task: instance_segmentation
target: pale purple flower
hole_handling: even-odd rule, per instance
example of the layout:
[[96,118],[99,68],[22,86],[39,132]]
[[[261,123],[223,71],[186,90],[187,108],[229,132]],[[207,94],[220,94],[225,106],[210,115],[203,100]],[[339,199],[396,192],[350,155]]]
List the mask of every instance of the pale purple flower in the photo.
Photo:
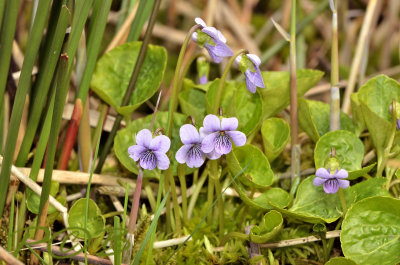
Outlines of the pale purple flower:
[[[208,27],[204,21],[200,18],[196,18],[195,21],[199,26],[200,24],[202,28],[200,33],[196,32],[192,33],[192,39],[201,46],[207,49],[212,59],[216,63],[220,63],[224,57],[229,57],[233,55],[233,53],[229,46],[226,43],[226,39],[221,32],[214,27]],[[206,34],[209,38],[213,41],[208,43],[206,39],[204,44],[203,42],[203,37],[201,42],[197,41],[201,38],[197,35],[202,33]]]
[[[259,67],[260,63],[261,65],[261,61],[260,59],[257,55],[253,54],[247,54],[242,56],[238,56],[235,60],[235,61],[239,67],[242,59],[247,60],[240,69],[245,75],[247,88],[251,93],[255,93],[257,87],[264,88],[265,88],[265,86]],[[248,65],[249,62],[252,65]]]
[[204,163],[205,159],[205,153],[201,149],[201,145],[204,135],[200,135],[196,128],[192,125],[188,124],[184,124],[180,129],[180,136],[181,140],[184,145],[178,150],[175,157],[178,162],[182,164],[186,163],[188,167],[192,168],[194,167],[198,168]]
[[203,121],[203,127],[200,128],[200,134],[204,133],[206,135],[203,140],[201,148],[204,153],[210,153],[212,154],[210,159],[216,159],[220,156],[224,154],[228,154],[232,149],[232,140],[236,146],[243,146],[246,142],[246,135],[241,132],[236,130],[238,126],[238,121],[236,117],[228,118],[222,118],[221,122],[217,116],[210,114],[205,117]]
[[164,135],[160,135],[153,138],[152,133],[147,129],[142,129],[136,136],[136,145],[130,146],[128,149],[129,156],[135,161],[139,160],[140,166],[144,169],[153,170],[157,166],[160,170],[164,170],[168,169],[170,162],[168,157],[166,154],[170,147],[171,142],[169,138]]
[[348,178],[348,173],[345,169],[336,170],[334,174],[332,175],[330,171],[330,170],[323,168],[319,168],[316,172],[316,176],[313,181],[314,186],[318,186],[323,185],[323,188],[326,193],[335,193],[338,191],[339,187],[344,189],[348,187],[349,185],[349,181],[344,179]]

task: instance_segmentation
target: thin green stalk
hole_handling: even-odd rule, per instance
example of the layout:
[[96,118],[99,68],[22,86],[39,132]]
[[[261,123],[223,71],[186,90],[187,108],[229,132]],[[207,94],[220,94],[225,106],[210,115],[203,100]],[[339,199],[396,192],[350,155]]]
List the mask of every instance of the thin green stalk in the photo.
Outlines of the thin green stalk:
[[43,30],[47,19],[47,15],[50,7],[51,0],[41,0],[38,7],[38,12],[41,16],[36,16],[28,40],[29,44],[26,51],[17,90],[16,93],[13,110],[11,116],[8,134],[6,142],[3,162],[0,174],[0,215],[2,217],[9,183],[12,160],[14,156],[17,138],[27,93],[31,82],[31,75],[42,37]]
[[179,164],[178,167],[178,176],[180,183],[181,192],[182,198],[182,208],[183,220],[185,224],[186,222],[188,217],[187,214],[187,187],[186,183],[185,166],[184,164]]
[[174,76],[172,88],[171,97],[169,108],[168,117],[168,123],[167,134],[170,139],[172,135],[172,133],[173,115],[177,108],[178,104],[179,83],[182,65],[185,53],[188,45],[191,39],[192,34],[201,27],[198,25],[196,25],[191,28],[187,34],[185,39],[182,45],[179,55],[175,71]]
[[30,250],[32,254],[36,256],[36,258],[42,262],[41,264],[48,265],[48,263],[44,261],[36,251],[29,246],[29,244],[24,245]]
[[[141,66],[142,66],[150,40],[151,36],[156,20],[161,0],[156,0],[154,5],[152,11],[148,25],[138,57],[130,80],[129,84],[122,101],[121,106],[125,106],[128,104],[135,87],[139,74]],[[96,168],[94,173],[100,173],[106,158],[112,145],[117,131],[123,118],[123,116],[119,114],[117,116],[112,129],[103,148]]]
[[[1,29],[0,42],[1,43],[0,48],[0,105],[1,109],[0,112],[3,113],[4,111],[3,103],[4,101],[4,94],[10,65],[10,61],[12,52],[12,45],[14,38],[18,14],[20,0],[7,1],[7,5],[5,5],[6,0],[2,0],[0,4],[0,8],[4,8],[5,4],[4,17],[4,22],[0,28]],[[3,12],[1,12],[0,16],[2,16]],[[3,21],[0,19],[0,23]]]
[[[224,200],[222,196],[221,198],[218,202],[218,211],[219,229],[219,238],[221,241],[224,235]],[[220,194],[222,192],[222,188],[219,177],[214,179],[215,187],[216,194]]]
[[52,119],[52,124],[50,132],[49,142],[47,152],[45,169],[42,188],[42,192],[40,200],[39,209],[39,216],[43,215],[47,215],[47,213],[42,211],[44,206],[48,200],[50,189],[53,169],[56,149],[57,145],[58,138],[58,134],[60,129],[62,119],[62,115],[69,86],[63,85],[66,83],[68,62],[68,57],[66,54],[62,54],[60,58],[60,62],[57,71],[55,84],[55,88],[56,93],[55,97],[54,112]]
[[126,192],[125,190],[124,207],[124,212],[122,222],[122,228],[125,230],[127,211],[127,209],[129,201],[129,189],[130,185],[127,183],[125,186]]
[[[94,163],[92,163],[88,182],[86,190],[86,198],[85,210],[84,227],[85,231],[87,228],[88,213],[89,207],[89,200],[91,185],[94,169]],[[97,143],[94,155],[94,161],[98,160],[97,159],[99,149],[101,134],[98,135]],[[85,244],[84,243],[85,250],[86,250],[87,250],[87,242],[86,234],[85,232],[85,236],[84,240]],[[87,251],[85,252],[85,264],[87,264]],[[104,122],[102,121],[103,117],[101,117],[100,123]]]
[[13,229],[14,223],[15,205],[15,193],[13,193],[12,196],[11,202],[11,206],[9,218],[8,234],[7,239],[8,239],[7,242],[8,243],[7,248],[8,252],[10,252],[12,251],[13,241],[14,236],[12,235],[14,234]]
[[153,194],[153,190],[151,186],[150,186],[147,181],[147,183],[145,185],[144,189],[148,198],[148,200],[150,204],[152,211],[156,212],[156,200]]
[[208,175],[208,170],[209,169],[205,168],[201,175],[199,180],[195,182],[194,186],[194,190],[191,196],[188,208],[188,219],[190,220],[199,195],[206,179],[207,179]]
[[[208,181],[207,199],[207,206],[211,205],[213,201],[214,196],[213,191],[214,193],[214,179],[209,174]],[[212,223],[212,215],[209,215],[207,219],[207,223],[210,224]]]
[[223,74],[220,80],[219,79],[219,84],[216,97],[215,100],[214,107],[212,113],[217,114],[219,108],[221,103],[222,94],[224,85],[229,72],[230,72],[231,67],[236,58],[237,57],[242,54],[248,53],[247,50],[243,49],[237,51],[229,60],[225,67]]
[[114,264],[117,265],[121,265],[122,261],[122,238],[121,231],[120,220],[118,216],[114,216],[114,227],[113,240],[114,260]]
[[173,205],[175,217],[175,223],[176,233],[179,237],[182,233],[180,213],[180,206],[178,202],[176,189],[175,180],[172,174],[170,176],[169,174],[169,179],[171,187],[170,189],[172,196]]
[[90,83],[96,64],[100,48],[102,41],[103,34],[106,26],[108,14],[110,10],[111,6],[112,0],[104,0],[102,1],[95,1],[93,5],[100,5],[98,8],[98,12],[96,12],[95,17],[92,17],[90,26],[90,30],[88,35],[87,48],[87,59],[85,68],[77,95],[76,97],[81,99],[83,103],[85,102],[89,91]]
[[120,7],[118,21],[116,28],[116,33],[117,33],[123,24],[126,18],[133,8],[137,1],[138,0],[122,0],[121,9]]
[[[159,209],[161,200],[164,183],[164,175],[162,174],[159,179],[160,179],[159,183],[157,199],[156,205],[156,209],[155,213]],[[146,260],[146,265],[147,265],[151,263],[153,246],[153,241],[154,243],[156,229],[154,229],[154,230],[152,233],[149,244],[148,254]]]
[[35,83],[36,92],[32,100],[32,109],[29,116],[29,119],[26,132],[20,149],[16,163],[16,166],[24,166],[28,158],[28,155],[35,136],[38,125],[42,116],[42,113],[46,98],[44,95],[47,95],[51,84],[52,78],[54,74],[64,39],[65,32],[70,20],[70,12],[65,5],[61,9],[54,32],[54,36],[48,36],[50,45],[49,44],[48,50],[44,51],[49,55],[44,57],[44,60],[40,69],[38,77]]
[[330,130],[332,131],[340,129],[340,93],[338,85],[339,81],[339,63],[338,40],[338,28],[337,1],[330,0],[331,4],[332,16],[332,35],[331,58],[331,99],[330,122]]
[[6,1],[0,1],[0,29],[1,27],[4,14],[5,4]]
[[[299,23],[297,28],[296,30],[296,34],[300,34],[318,15],[322,14],[324,10],[328,7],[329,3],[328,1],[321,1],[319,5],[306,17]],[[274,56],[286,46],[287,42],[285,39],[283,39],[277,42],[262,54],[260,58],[262,63],[264,63],[269,60]],[[239,75],[242,76],[244,75]]]
[[339,191],[338,191],[341,204],[343,212],[343,216],[345,216],[347,212],[347,210],[348,210],[346,201],[344,193],[342,188],[339,188]]
[[300,177],[300,146],[298,140],[298,119],[297,96],[296,71],[296,0],[292,0],[291,13],[291,18],[290,41],[290,100],[291,134],[291,144],[292,148],[291,153],[291,164],[292,184],[295,180],[295,179]]
[[158,208],[156,213],[155,213],[153,221],[152,221],[148,231],[147,231],[146,235],[138,252],[135,256],[135,258],[131,264],[136,265],[138,265],[139,264],[141,260],[141,255],[142,257],[143,253],[148,241],[150,240],[156,228],[157,223],[161,213],[162,209],[164,206],[166,202],[167,198],[169,194],[169,190],[166,195],[160,204],[160,205]]
[[23,234],[23,230],[25,225],[26,217],[26,212],[27,208],[26,203],[26,192],[24,192],[21,203],[20,204],[18,212],[17,223],[17,229],[16,227],[17,232],[15,245],[19,246],[18,245],[21,240]]
[[139,39],[142,29],[149,16],[152,9],[151,10],[152,6],[154,9],[154,0],[140,0],[140,2],[134,19],[128,35],[127,42],[136,41]]
[[223,190],[209,207],[206,214],[205,215],[193,231],[182,244],[180,244],[178,248],[175,249],[175,250],[169,257],[165,262],[167,264],[170,259],[184,246],[187,241],[191,239],[194,233],[196,233],[201,226],[204,222],[207,217],[210,213],[213,208],[218,201],[223,195],[225,192],[231,185],[236,179],[239,176],[248,168],[251,162],[251,160],[241,171],[236,174],[228,184],[226,188]]
[[223,246],[230,240],[234,238],[245,240],[249,240],[249,235],[244,233],[236,232],[230,232],[224,236],[220,242],[220,245]]

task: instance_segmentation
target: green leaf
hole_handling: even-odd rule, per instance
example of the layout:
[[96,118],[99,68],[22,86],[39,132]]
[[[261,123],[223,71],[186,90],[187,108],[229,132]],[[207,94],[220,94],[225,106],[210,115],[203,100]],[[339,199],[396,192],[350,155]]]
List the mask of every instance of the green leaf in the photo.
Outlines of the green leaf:
[[[317,187],[313,185],[313,177],[309,177],[302,181],[298,188],[295,200],[292,207],[289,210],[296,218],[308,222],[314,223],[325,222],[330,223],[335,221],[341,217],[342,213],[340,201],[338,193],[332,194],[326,194],[323,190],[322,186]],[[355,193],[349,188],[344,190],[347,203],[349,206],[355,199]]]
[[183,80],[183,84],[184,90],[194,88],[196,88],[205,92],[207,92],[209,88],[214,81],[208,82],[205,84],[196,84],[192,79],[186,78]]
[[248,168],[237,178],[246,185],[252,187],[258,188],[262,188],[270,186],[273,182],[273,172],[267,159],[261,151],[256,147],[247,143],[246,145],[239,147],[234,147],[231,153],[229,153],[226,157],[229,169],[234,176],[240,173],[243,169],[245,167],[249,164]]
[[137,80],[135,87],[128,105],[124,107],[120,107],[124,96],[128,86],[132,72],[136,63],[141,46],[141,42],[130,42],[121,45],[115,48],[101,57],[96,66],[94,74],[92,78],[91,86],[93,90],[97,95],[120,113],[124,115],[130,114],[142,104],[153,96],[157,91],[163,78],[167,60],[167,54],[166,49],[160,46],[150,45],[147,50],[146,55]]
[[356,135],[360,135],[365,129],[366,127],[365,122],[362,111],[358,96],[358,93],[354,93],[350,95],[351,103],[351,109],[353,121],[355,125],[355,131]]
[[[222,106],[224,116],[228,117],[229,115],[235,116],[234,104],[232,104],[236,90],[236,88],[233,81],[229,81],[225,82],[223,87],[220,106]],[[207,106],[207,113],[212,113],[215,104],[215,100],[217,95],[220,79],[214,79],[216,80],[212,81],[208,89],[206,94]],[[239,127],[240,125],[240,120],[239,122]]]
[[[93,200],[89,199],[88,209],[87,230],[90,234],[90,238],[94,238],[101,235],[105,228],[105,218],[101,215],[101,211],[97,205]],[[70,227],[78,227],[84,229],[85,225],[85,216],[86,198],[81,198],[74,203],[71,207],[68,214],[68,223]],[[74,235],[80,238],[85,238],[84,230],[74,230]]]
[[343,130],[339,130],[327,133],[319,139],[316,145],[314,152],[315,167],[318,168],[316,169],[325,167],[325,162],[331,152],[331,148],[334,147],[336,151],[336,156],[340,163],[340,167],[348,171],[349,173],[349,178],[352,179],[356,176],[360,175],[361,166],[364,154],[364,146],[361,140],[353,133],[348,131]]
[[376,196],[381,196],[390,197],[390,193],[384,188],[385,183],[386,185],[387,179],[385,178],[372,178],[365,181],[359,183],[351,187],[351,189],[355,192],[356,198],[356,202],[357,202],[366,198]]
[[[263,103],[263,119],[266,119],[270,117],[274,116],[280,112],[288,106],[290,101],[290,79],[289,72],[262,72],[263,79],[266,87],[265,89],[260,89],[261,96]],[[303,96],[307,91],[318,83],[323,76],[323,72],[317,70],[305,69],[300,69],[296,71],[297,79],[297,85],[298,97]]]
[[[300,97],[298,101],[299,109],[299,124],[302,129],[307,133],[314,142],[318,141],[319,138],[325,134],[330,131],[330,105],[323,102],[311,100],[306,100]],[[340,125],[343,130],[347,130],[353,132],[355,131],[352,119],[348,115],[341,111],[340,116]]]
[[[135,138],[136,134],[141,130],[150,127],[153,116],[152,114],[143,118],[135,120],[132,122],[125,128],[119,131],[116,136],[114,142],[114,150],[117,157],[124,167],[133,173],[138,174],[138,169],[134,160],[128,156],[128,148],[136,143]],[[180,148],[181,144],[179,133],[180,127],[185,123],[186,117],[185,115],[178,113],[174,113],[174,118],[173,123],[171,145],[172,156],[170,158],[173,173],[176,177],[178,164],[175,158],[175,153]],[[167,128],[168,112],[157,112],[154,129],[161,128]],[[144,170],[144,176],[147,177],[158,178],[158,175],[154,171]],[[187,175],[195,170],[186,167]]]
[[183,113],[188,116],[190,115],[194,118],[196,123],[198,126],[202,126],[203,120],[206,114],[206,93],[198,89],[186,89],[181,92],[180,92],[178,97],[180,106]]
[[276,118],[271,118],[264,121],[261,128],[261,132],[264,146],[264,151],[267,157],[269,162],[272,162],[283,150],[288,142],[290,138],[290,128],[287,122],[282,119]]
[[233,182],[235,190],[237,191],[242,201],[246,204],[257,209],[262,210],[271,210],[277,208],[282,209],[288,206],[290,201],[290,197],[288,193],[284,190],[280,188],[273,188],[269,189],[258,196],[254,198],[250,198],[247,193],[243,185],[239,181]]
[[389,111],[389,108],[392,103],[392,100],[400,101],[400,84],[395,80],[388,77],[384,75],[380,75],[376,77],[371,79],[360,88],[358,94],[359,100],[365,103],[365,105],[369,107],[369,109],[380,117],[389,122],[393,121],[392,120],[392,115]]
[[373,197],[362,200],[352,206],[348,211],[344,219],[342,226],[342,230],[340,237],[343,252],[346,257],[351,259],[360,264],[378,265],[394,265],[400,262],[400,200],[386,197]]
[[331,259],[324,265],[356,265],[358,264],[353,261],[349,259],[342,257],[336,257]]
[[250,231],[250,241],[260,244],[260,243],[264,243],[271,239],[280,231],[282,227],[283,221],[282,215],[278,211],[272,210],[270,212],[266,213],[262,219],[260,224],[257,226],[252,227]]
[[237,117],[239,121],[239,125],[238,129],[247,135],[251,133],[258,127],[261,122],[262,118],[262,102],[261,97],[258,91],[253,94],[248,91],[245,82],[242,82],[238,87],[237,91],[235,95],[235,112],[231,115]]
[[[39,214],[39,210],[40,196],[38,195],[30,189],[27,189],[27,207],[29,211],[35,214]],[[59,182],[55,181],[51,181],[50,191],[50,195],[54,197],[55,197],[59,190]],[[49,205],[48,211],[48,215],[57,212],[57,209],[55,208],[51,205]]]

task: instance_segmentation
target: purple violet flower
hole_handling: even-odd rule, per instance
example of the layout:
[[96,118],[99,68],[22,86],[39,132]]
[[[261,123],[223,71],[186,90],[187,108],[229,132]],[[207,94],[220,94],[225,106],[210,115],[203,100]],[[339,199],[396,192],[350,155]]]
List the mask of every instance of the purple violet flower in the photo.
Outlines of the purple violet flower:
[[181,164],[186,163],[188,167],[192,168],[194,167],[198,168],[204,163],[206,154],[201,150],[201,145],[204,135],[200,134],[194,126],[189,124],[184,124],[180,129],[180,136],[181,140],[184,145],[178,150],[175,157],[177,161]]
[[255,93],[257,87],[265,88],[265,86],[259,67],[260,63],[261,65],[261,61],[260,59],[257,55],[253,54],[247,54],[242,56],[238,56],[235,60],[235,61],[239,67],[240,70],[245,74],[246,82],[247,89],[252,93]]
[[338,191],[339,187],[344,189],[348,187],[349,185],[349,181],[344,179],[348,177],[348,173],[347,171],[343,169],[337,170],[336,171],[333,175],[331,174],[330,170],[323,168],[319,168],[316,172],[316,176],[313,181],[314,186],[318,186],[323,185],[324,191],[327,193],[335,193]]
[[168,169],[170,162],[168,157],[166,154],[170,147],[171,142],[169,138],[164,135],[160,135],[153,138],[152,133],[147,129],[143,129],[137,133],[136,138],[136,145],[130,146],[128,149],[129,156],[135,161],[140,161],[140,166],[144,169],[153,170],[157,166],[160,170],[164,170]]
[[192,39],[200,46],[206,48],[213,61],[216,63],[220,63],[224,57],[228,57],[233,56],[233,53],[229,46],[226,43],[226,39],[221,32],[214,27],[208,27],[204,21],[200,18],[196,18],[195,21],[198,25],[201,25],[202,29],[197,31],[192,34]]
[[200,128],[200,134],[204,133],[206,135],[202,142],[201,148],[204,153],[210,153],[211,159],[218,159],[221,155],[230,153],[232,149],[232,140],[236,146],[243,146],[246,142],[246,135],[240,131],[236,131],[238,125],[238,121],[236,117],[228,118],[222,118],[221,122],[217,116],[210,114],[205,117],[203,121],[203,127]]
[[202,75],[199,79],[199,84],[206,84],[208,81],[208,79],[206,75]]

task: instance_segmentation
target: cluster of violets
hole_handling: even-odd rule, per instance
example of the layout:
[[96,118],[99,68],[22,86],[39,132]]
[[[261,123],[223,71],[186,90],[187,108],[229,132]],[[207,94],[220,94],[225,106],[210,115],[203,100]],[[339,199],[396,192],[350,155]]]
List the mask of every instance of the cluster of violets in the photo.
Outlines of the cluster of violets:
[[[232,142],[237,146],[243,146],[246,142],[246,134],[236,130],[238,127],[238,119],[234,117],[228,118],[220,118],[215,115],[210,114],[205,117],[203,121],[203,126],[198,131],[195,126],[188,124],[183,125],[180,129],[180,137],[183,144],[175,155],[176,160],[181,164],[187,164],[188,167],[195,168],[202,166],[205,161],[206,157],[211,160],[219,159],[223,155],[230,153],[232,149]],[[138,162],[141,168],[151,170],[157,168],[161,170],[169,169],[170,161],[166,153],[170,150],[171,141],[168,137],[164,135],[153,136],[149,129],[143,129],[136,134],[136,144],[128,148],[129,155],[134,161]],[[195,21],[200,27],[198,31],[193,33],[191,37],[200,47],[204,47],[208,52],[212,60],[216,63],[222,62],[223,58],[233,56],[232,50],[226,43],[226,39],[220,31],[213,27],[209,27],[201,18],[196,18]],[[259,57],[253,54],[238,55],[235,61],[239,68],[245,75],[247,89],[252,93],[256,92],[257,87],[265,88],[259,67],[261,61]],[[323,186],[325,193],[335,193],[341,188],[346,189],[349,185],[349,181],[345,180],[348,176],[348,172],[343,169],[337,169],[332,172],[329,168],[319,168],[316,172],[316,176],[313,181],[314,186]],[[200,79],[200,83],[207,83],[207,78],[204,74]],[[397,126],[399,129],[399,120]]]
[[[194,167],[199,168],[204,162],[206,157],[212,160],[219,159],[222,155],[230,153],[232,149],[232,142],[237,146],[243,146],[246,142],[246,134],[236,130],[238,126],[238,121],[236,117],[228,118],[223,118],[220,120],[217,116],[210,114],[205,117],[203,121],[203,126],[198,131],[193,125],[187,124],[183,125],[180,129],[180,137],[183,144],[181,148],[176,153],[175,157],[178,162],[182,164],[186,163],[188,167],[192,168]],[[134,161],[139,162],[140,167],[144,169],[152,170],[157,167],[161,170],[167,170],[170,164],[169,158],[166,154],[170,147],[171,141],[166,135],[159,135],[153,138],[152,133],[147,129],[142,129],[136,136],[136,144],[128,148],[129,155]]]
[[[230,47],[226,43],[226,39],[221,32],[214,27],[207,26],[205,22],[200,18],[196,18],[195,22],[202,28],[192,34],[192,40],[196,42],[200,47],[204,47],[208,52],[212,60],[216,63],[221,63],[224,57],[230,57],[234,55]],[[259,68],[261,62],[260,58],[254,54],[247,54],[245,55],[239,55],[235,60],[236,64],[238,65],[240,70],[245,74],[247,88],[251,93],[255,93],[257,87],[266,88]],[[203,83],[207,82],[206,77],[202,76],[200,83],[205,84]]]

